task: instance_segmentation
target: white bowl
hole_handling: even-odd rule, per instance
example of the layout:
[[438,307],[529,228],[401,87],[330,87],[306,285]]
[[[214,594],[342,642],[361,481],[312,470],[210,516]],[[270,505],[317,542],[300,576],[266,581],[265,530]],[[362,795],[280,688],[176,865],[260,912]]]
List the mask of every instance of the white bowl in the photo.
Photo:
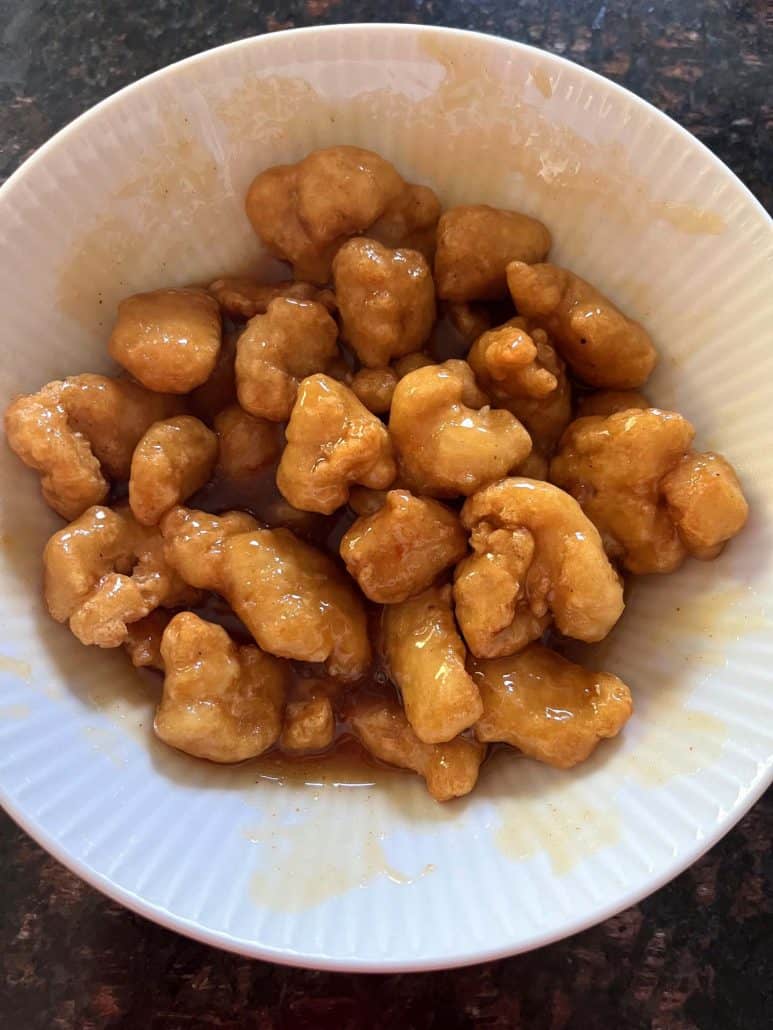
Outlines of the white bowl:
[[625,90],[569,62],[513,42],[444,29],[369,25],[279,33],[224,46],[156,73],[95,107],[41,148],[0,191],[2,348],[0,402],[62,374],[109,368],[105,345],[117,299],[140,289],[207,279],[256,265],[261,252],[241,209],[246,186],[258,169],[337,142],[355,143],[381,151],[409,178],[432,183],[446,202],[483,201],[535,213],[552,227],[556,259],[591,279],[651,330],[664,357],[647,393],[662,406],[679,409],[697,424],[700,445],[723,450],[739,469],[753,507],[749,527],[714,564],[691,562],[675,575],[636,581],[625,617],[597,658],[633,686],[637,711],[623,734],[576,771],[562,772],[503,755],[487,766],[472,797],[441,807],[409,776],[391,776],[368,787],[277,782],[266,767],[215,768],[172,752],[152,740],[152,692],[128,670],[124,654],[85,649],[43,612],[39,588],[41,547],[58,522],[40,501],[37,478],[0,447],[2,522],[0,625],[0,781],[5,808],[33,837],[84,879],[134,910],[181,932],[247,955],[334,970],[414,970],[468,963],[533,948],[599,921],[665,883],[723,835],[760,794],[771,778],[771,512],[773,508],[773,309],[771,224],[764,211],[725,167],[685,131]]

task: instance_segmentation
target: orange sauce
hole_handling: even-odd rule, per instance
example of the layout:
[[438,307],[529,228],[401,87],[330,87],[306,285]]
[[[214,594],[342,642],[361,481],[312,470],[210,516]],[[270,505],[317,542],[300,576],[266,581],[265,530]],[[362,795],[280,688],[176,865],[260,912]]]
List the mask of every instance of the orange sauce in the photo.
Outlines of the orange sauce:
[[339,721],[339,733],[333,746],[322,754],[291,755],[277,747],[250,763],[250,768],[254,770],[258,779],[275,781],[294,786],[309,786],[372,787],[391,777],[403,774],[402,770],[379,763],[352,737],[344,729]]

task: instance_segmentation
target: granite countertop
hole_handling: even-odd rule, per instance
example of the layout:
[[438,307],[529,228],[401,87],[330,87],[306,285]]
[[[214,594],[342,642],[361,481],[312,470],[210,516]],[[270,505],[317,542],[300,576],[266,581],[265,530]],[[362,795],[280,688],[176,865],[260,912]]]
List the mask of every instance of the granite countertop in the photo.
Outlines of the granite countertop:
[[[98,1030],[112,1026],[152,1030],[284,1028],[288,1030],[495,1027],[531,1030],[697,1030],[756,1030],[770,1025],[773,1008],[773,797],[769,792],[722,842],[680,877],[642,903],[580,935],[528,955],[445,973],[364,977],[293,970],[226,954],[170,933],[120,908],[71,875],[4,817],[0,817],[0,1025],[9,1030]],[[704,141],[770,209],[773,204],[773,114],[770,87],[773,64],[773,24],[767,0],[685,0],[649,2],[454,0],[315,0],[225,5],[215,0],[136,0],[131,5],[108,0],[0,0],[0,178],[4,177],[61,126],[116,89],[179,58],[240,37],[302,25],[349,21],[408,21],[466,27],[526,41],[597,70],[656,104]]]

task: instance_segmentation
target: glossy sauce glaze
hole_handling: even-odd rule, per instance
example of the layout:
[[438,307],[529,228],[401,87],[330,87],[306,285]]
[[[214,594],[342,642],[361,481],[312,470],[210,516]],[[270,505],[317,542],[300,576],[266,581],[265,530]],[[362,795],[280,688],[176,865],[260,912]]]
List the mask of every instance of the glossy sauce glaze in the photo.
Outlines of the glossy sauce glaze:
[[[321,665],[291,661],[292,673],[287,698],[288,703],[322,695],[330,698],[336,722],[333,744],[323,751],[298,752],[285,750],[279,743],[259,757],[248,762],[257,780],[264,779],[295,785],[371,787],[392,775],[402,775],[405,771],[387,765],[372,757],[353,736],[347,715],[353,701],[366,695],[394,701],[398,695],[386,672],[378,648],[374,646],[374,661],[366,676],[352,684],[345,684],[330,677]],[[330,517],[291,508],[276,488],[275,464],[249,480],[233,481],[215,478],[189,500],[189,507],[217,514],[232,510],[246,511],[271,528],[285,527],[324,552],[343,568],[338,555],[340,539],[358,516],[346,505]],[[245,626],[224,600],[216,594],[209,594],[203,604],[193,610],[203,618],[222,625],[238,643],[254,643]],[[380,608],[365,601],[368,610],[369,634],[375,645],[379,634]]]
[[[245,764],[255,772],[256,780],[265,779],[291,785],[368,787],[405,772],[373,757],[357,740],[352,732],[349,716],[355,702],[368,697],[393,702],[399,699],[399,690],[390,680],[380,646],[382,608],[363,598],[367,610],[369,635],[374,648],[374,660],[366,676],[354,683],[345,684],[330,677],[322,665],[291,661],[292,675],[287,695],[288,704],[318,696],[329,697],[335,716],[335,730],[332,745],[321,751],[289,751],[278,743],[267,752]],[[339,553],[341,539],[357,518],[357,513],[347,504],[328,516],[293,508],[276,488],[276,462],[258,473],[241,479],[229,479],[218,475],[187,501],[188,507],[219,515],[230,510],[246,511],[268,527],[290,529],[300,538],[322,551],[343,569]],[[222,625],[238,643],[252,643],[253,639],[243,623],[223,598],[210,592],[204,604],[193,610],[203,618]],[[444,358],[461,344],[458,335],[446,318],[433,348],[436,357]],[[452,508],[459,508],[464,498],[445,502]],[[490,753],[503,749],[503,744],[488,745]],[[472,736],[468,729],[462,736]]]
[[[328,675],[321,664],[293,661],[287,704],[324,696],[330,699],[336,722],[331,746],[323,750],[287,750],[279,742],[264,754],[245,763],[257,778],[294,785],[370,787],[404,771],[376,760],[354,737],[349,717],[356,701],[369,697],[392,703],[399,699],[399,690],[390,680],[380,648],[382,608],[363,599],[368,613],[369,635],[374,647],[374,660],[366,675],[356,682],[344,684]],[[268,528],[286,528],[330,557],[343,570],[339,552],[340,541],[359,515],[346,504],[327,516],[291,507],[276,486],[277,461],[254,474],[231,480],[220,473],[189,499],[186,506],[216,515],[232,510],[249,513]],[[203,604],[193,610],[204,619],[222,625],[238,643],[251,643],[254,639],[224,598],[211,592]],[[429,345],[433,359],[441,361],[464,355],[469,345],[447,312],[438,322]],[[458,497],[446,502],[451,509],[459,509],[464,499]],[[119,487],[113,491],[113,500],[125,492]],[[504,746],[494,743],[488,750],[499,751]],[[551,646],[561,646],[557,639]],[[470,729],[462,735],[472,736]]]

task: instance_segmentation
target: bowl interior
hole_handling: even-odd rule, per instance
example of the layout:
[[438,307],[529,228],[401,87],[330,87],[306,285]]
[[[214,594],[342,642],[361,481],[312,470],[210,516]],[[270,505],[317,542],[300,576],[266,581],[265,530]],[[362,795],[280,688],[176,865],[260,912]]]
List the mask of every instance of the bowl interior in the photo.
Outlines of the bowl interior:
[[4,359],[0,372],[0,402],[66,373],[110,369],[105,346],[117,300],[140,289],[210,280],[220,275],[271,270],[242,212],[243,195],[256,170],[340,141],[373,148],[392,160],[407,178],[432,184],[446,204],[481,201],[534,213],[549,225],[555,238],[553,257],[599,285],[654,335],[663,359],[646,393],[658,406],[678,409],[696,424],[700,448],[722,450],[738,468],[753,507],[749,527],[714,564],[690,563],[676,575],[635,581],[623,621],[589,659],[622,676],[634,690],[636,713],[623,735],[569,774],[502,756],[488,764],[472,797],[441,808],[409,776],[364,777],[346,769],[285,781],[268,765],[216,769],[167,750],[152,739],[153,690],[128,669],[124,655],[85,649],[44,614],[40,598],[40,552],[57,521],[40,501],[37,479],[0,447],[0,783],[8,809],[42,842],[83,876],[137,909],[178,929],[254,955],[335,968],[429,968],[511,953],[571,932],[626,905],[672,876],[733,823],[769,781],[772,725],[768,685],[772,585],[770,513],[773,507],[771,230],[768,218],[739,182],[687,133],[628,93],[568,62],[518,44],[462,32],[394,26],[355,26],[276,34],[223,47],[153,75],[94,109],[46,145],[0,192],[0,294]]

